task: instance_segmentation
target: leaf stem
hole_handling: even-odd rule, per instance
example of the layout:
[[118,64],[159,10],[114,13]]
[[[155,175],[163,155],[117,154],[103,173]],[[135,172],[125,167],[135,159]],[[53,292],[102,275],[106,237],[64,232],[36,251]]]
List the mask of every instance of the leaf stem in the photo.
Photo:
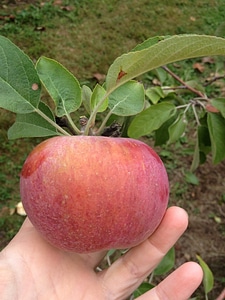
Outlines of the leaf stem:
[[71,114],[66,114],[66,116],[70,125],[75,132],[79,135],[81,134],[81,132],[78,128],[74,123],[70,115]]
[[185,108],[190,105],[188,104],[183,104],[185,105],[180,105],[176,107],[176,109]]
[[151,284],[153,280],[154,275],[154,271],[150,274],[148,282],[149,283]]
[[184,115],[186,115],[186,113],[192,104],[190,102],[185,109],[184,111]]
[[[87,123],[85,130],[83,134],[86,135],[88,135],[89,131],[90,128],[94,125],[96,116],[100,107],[101,107],[104,102],[108,97],[109,95],[113,90],[113,88],[111,91],[107,92],[106,93],[98,103],[92,112]],[[103,121],[104,123],[104,120]]]
[[98,135],[100,135],[104,128],[108,120],[112,114],[112,112],[114,111],[110,110],[104,119],[101,125],[98,129],[95,134]]
[[36,114],[37,113],[44,119],[53,126],[63,135],[70,136],[70,134],[57,124],[50,118],[39,109],[35,109]]
[[187,87],[182,85],[182,86],[168,87],[161,87],[163,91],[164,90],[174,90],[183,89],[187,89]]
[[196,121],[198,126],[200,126],[200,122],[195,108],[195,104],[191,104],[194,114]]

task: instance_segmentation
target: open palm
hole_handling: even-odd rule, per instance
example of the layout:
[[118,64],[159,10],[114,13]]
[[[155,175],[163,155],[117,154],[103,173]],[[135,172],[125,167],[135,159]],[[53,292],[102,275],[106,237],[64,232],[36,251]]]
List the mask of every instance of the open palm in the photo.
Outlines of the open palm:
[[[171,207],[167,211],[162,222],[153,235],[141,244],[129,250],[126,254],[122,256],[108,268],[100,272],[96,272],[96,267],[107,253],[103,252],[88,254],[83,254],[69,253],[55,248],[45,241],[34,228],[27,218],[19,232],[6,248],[0,253],[0,299],[5,300],[12,300],[16,299],[23,300],[51,300],[69,300],[73,299],[78,300],[118,300],[127,299],[152,270],[156,267],[167,251],[171,248],[187,227],[188,220],[186,212],[182,209],[177,207]],[[198,264],[190,262],[183,265],[169,276],[156,287],[138,298],[140,300],[150,299],[157,300],[184,300],[188,298],[198,286],[202,279],[202,271]]]

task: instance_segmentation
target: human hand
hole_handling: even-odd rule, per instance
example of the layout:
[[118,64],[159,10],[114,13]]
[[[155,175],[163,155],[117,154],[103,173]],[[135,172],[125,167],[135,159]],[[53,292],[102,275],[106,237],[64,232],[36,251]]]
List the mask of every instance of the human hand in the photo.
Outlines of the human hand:
[[[0,254],[0,298],[3,300],[34,300],[38,299],[43,300],[69,300],[73,299],[80,300],[118,300],[127,299],[132,293],[141,283],[155,268],[164,256],[186,229],[188,222],[188,218],[186,212],[182,209],[178,207],[171,207],[167,211],[158,229],[145,241],[139,245],[129,250],[126,254],[122,256],[108,268],[100,272],[96,272],[96,268],[105,255],[105,252],[101,252],[89,254],[82,254],[70,253],[57,249],[44,240],[34,228],[28,219],[26,219],[18,234]],[[157,286],[148,292],[138,298],[138,300],[187,300],[202,281],[202,270],[198,264],[191,262],[187,262],[171,274]]]

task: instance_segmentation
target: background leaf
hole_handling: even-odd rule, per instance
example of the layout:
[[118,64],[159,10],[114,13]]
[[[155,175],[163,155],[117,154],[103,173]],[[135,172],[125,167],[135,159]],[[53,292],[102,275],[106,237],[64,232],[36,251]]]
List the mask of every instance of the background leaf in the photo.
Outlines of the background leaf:
[[81,88],[79,83],[77,79],[68,70],[55,60],[44,57],[41,57],[38,61],[36,67],[39,76],[43,84],[50,95],[54,101],[56,106],[56,115],[59,117],[70,114],[79,108],[81,104]]
[[169,143],[173,143],[177,141],[182,135],[185,131],[185,130],[187,123],[185,116],[183,113],[180,113],[175,121],[170,125],[168,129],[169,135]]
[[167,253],[162,260],[158,266],[154,270],[154,275],[163,275],[170,271],[174,266],[175,260],[175,251],[173,246]]
[[175,106],[172,104],[167,102],[164,102],[151,106],[134,117],[128,129],[128,133],[129,137],[136,138],[149,134],[155,130],[161,127],[163,123],[170,119],[175,111]]
[[[34,113],[24,114],[17,114],[16,120],[14,124],[9,128],[8,133],[8,138],[11,139],[15,139],[25,137],[39,137],[52,136],[59,135],[59,134],[54,126],[52,125],[42,117],[36,112],[32,112]],[[43,112],[46,115],[53,121],[54,121],[54,117],[51,110],[50,109],[45,103],[41,102],[40,102],[39,106],[39,110]]]
[[177,119],[175,118],[177,117],[173,116],[165,122],[164,122],[160,128],[155,131],[155,146],[163,145],[164,144],[168,141],[169,137],[169,134],[168,129],[171,124]]
[[[107,91],[112,90],[126,82],[142,74],[159,67],[173,62],[190,58],[215,55],[225,55],[225,39],[218,37],[202,35],[188,34],[173,36],[161,40],[156,43],[150,44],[150,46],[139,51],[136,51],[125,54],[117,58],[109,68],[106,79],[106,86]],[[125,75],[120,78],[119,74],[122,70]]]
[[213,106],[217,108],[221,113],[224,118],[225,118],[225,98],[216,98],[218,99],[213,99],[211,102]]
[[225,119],[220,115],[216,113],[208,113],[207,120],[212,149],[213,161],[216,164],[223,160],[225,157]]
[[147,88],[145,92],[147,97],[150,99],[153,104],[157,104],[159,101],[161,99],[165,97],[165,95],[161,87],[157,86],[158,87],[153,87]]
[[209,131],[207,121],[207,114],[206,114],[199,120],[201,125],[199,126],[198,127],[198,138],[199,142],[200,158],[200,163],[201,163],[205,162],[206,156],[211,150],[211,143]]
[[15,113],[29,113],[35,110],[38,106],[40,98],[41,86],[40,81],[34,66],[33,63],[28,56],[9,40],[1,35],[0,37],[0,103],[0,107],[6,109]]
[[191,166],[190,171],[193,172],[196,170],[199,165],[200,161],[200,155],[199,142],[199,138],[197,138],[197,141],[196,141],[194,150],[192,162]]
[[202,267],[204,275],[203,279],[203,283],[205,292],[205,294],[207,294],[212,290],[214,283],[214,278],[212,272],[208,266],[201,257],[197,255],[198,256],[196,256],[199,262],[201,267]]
[[137,45],[132,51],[139,51],[150,47],[151,46],[152,46],[160,41],[165,39],[167,37],[163,36],[154,36],[156,37],[151,37],[146,40],[142,43]]
[[134,115],[138,113],[143,110],[144,106],[145,97],[145,93],[143,85],[135,81],[130,81],[125,84],[121,86],[109,95],[109,107],[112,113],[119,116],[129,116]]
[[135,299],[142,295],[151,289],[154,288],[154,285],[151,284],[147,282],[143,282],[135,291],[133,295],[134,296],[134,300]]
[[194,185],[198,185],[199,183],[199,181],[197,177],[194,173],[190,171],[187,171],[184,173],[186,182],[187,182]]

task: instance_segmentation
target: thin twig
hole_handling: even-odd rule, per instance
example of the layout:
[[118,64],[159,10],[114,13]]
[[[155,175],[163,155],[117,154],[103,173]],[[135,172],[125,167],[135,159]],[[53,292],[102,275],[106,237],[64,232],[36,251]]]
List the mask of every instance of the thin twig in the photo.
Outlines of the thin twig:
[[183,89],[187,89],[187,87],[182,85],[182,86],[168,87],[162,87],[164,86],[161,87],[163,91],[164,90],[174,90]]
[[205,96],[204,94],[192,87],[188,85],[178,76],[173,72],[166,66],[162,66],[163,69],[175,79],[179,82],[189,90],[197,95],[202,98],[206,97]]
[[216,76],[210,80],[206,82],[203,86],[205,87],[209,85],[218,80],[223,79],[225,78],[225,75],[220,75],[222,76]]
[[188,104],[183,104],[185,105],[180,105],[175,108],[178,109],[185,108],[191,106]]

